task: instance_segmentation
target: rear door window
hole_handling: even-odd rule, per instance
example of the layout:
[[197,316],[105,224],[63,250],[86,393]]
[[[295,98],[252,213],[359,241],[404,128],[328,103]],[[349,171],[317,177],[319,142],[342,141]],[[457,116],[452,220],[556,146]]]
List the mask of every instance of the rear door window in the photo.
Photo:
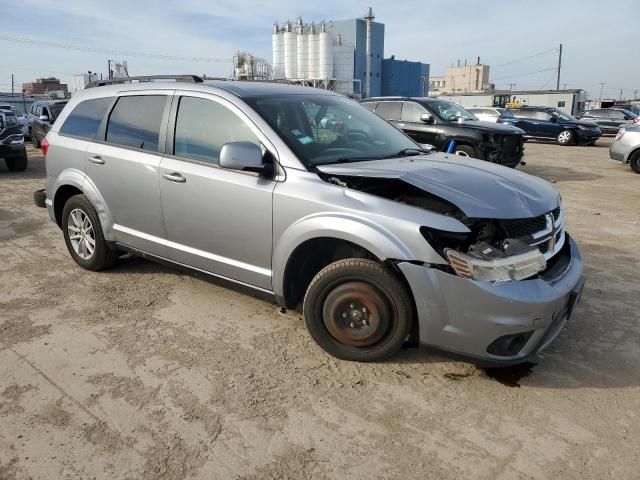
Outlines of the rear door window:
[[109,106],[112,103],[113,97],[105,97],[93,99],[83,101],[78,104],[69,115],[60,129],[60,134],[78,137],[89,140],[95,139],[96,133],[103,118],[106,113]]
[[124,96],[120,97],[110,115],[107,127],[106,141],[113,144],[155,152],[158,151],[161,124],[166,102],[166,95],[143,95],[139,96]]
[[370,110],[375,111],[377,104],[376,102],[364,102],[361,104]]
[[378,115],[386,120],[399,120],[401,111],[401,102],[380,102],[377,107],[375,111]]

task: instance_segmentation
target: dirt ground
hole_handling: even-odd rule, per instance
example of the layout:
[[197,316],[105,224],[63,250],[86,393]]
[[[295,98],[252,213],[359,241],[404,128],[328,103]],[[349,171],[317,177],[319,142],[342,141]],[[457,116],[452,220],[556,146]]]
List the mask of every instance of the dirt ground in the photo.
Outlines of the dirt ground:
[[32,201],[32,192],[43,185],[44,163],[39,153],[31,148],[29,170],[14,174],[0,166],[0,479],[122,479],[313,478],[636,479],[640,477],[640,349],[639,300],[640,176],[608,157],[608,138],[594,147],[565,147],[527,142],[527,172],[554,182],[564,197],[568,228],[583,250],[588,281],[582,300],[564,332],[530,371],[487,372],[472,365],[442,358],[423,349],[408,348],[387,362],[374,364],[347,363],[329,357],[310,340],[299,312],[280,313],[275,304],[224,287],[207,279],[129,257],[107,272],[93,273],[77,268],[66,251],[61,232]]

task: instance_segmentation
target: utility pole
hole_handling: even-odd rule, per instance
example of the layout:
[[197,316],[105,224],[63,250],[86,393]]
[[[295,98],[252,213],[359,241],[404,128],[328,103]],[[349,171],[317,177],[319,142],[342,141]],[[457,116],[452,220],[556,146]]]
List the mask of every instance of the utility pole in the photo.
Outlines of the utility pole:
[[623,91],[623,89],[620,89],[620,95],[619,100],[622,101]]
[[510,83],[509,86],[510,87],[509,89],[511,92],[516,85],[516,83]]
[[563,83],[563,90],[566,90],[568,84],[567,83]]
[[366,57],[365,80],[365,98],[371,97],[371,79],[372,75],[371,70],[372,44],[372,25],[374,18],[375,18],[371,7],[369,7],[367,14],[364,18],[366,22]]
[[602,82],[600,83],[601,85],[600,98],[600,102],[602,102],[602,98],[604,85],[606,85],[606,82]]
[[634,101],[637,100],[637,96],[638,90],[634,90]]
[[561,69],[562,55],[562,51],[563,47],[561,43],[559,49],[558,63],[557,72],[557,81],[556,90],[559,90],[560,84]]
[[14,95],[14,75],[12,72],[11,77],[11,97],[15,96]]

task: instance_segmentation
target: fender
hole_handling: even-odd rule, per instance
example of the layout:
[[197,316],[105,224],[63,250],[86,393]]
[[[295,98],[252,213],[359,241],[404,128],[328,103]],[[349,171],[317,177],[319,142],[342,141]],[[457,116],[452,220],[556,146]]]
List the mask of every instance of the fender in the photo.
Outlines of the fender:
[[114,241],[113,223],[114,224],[112,215],[108,208],[104,199],[91,179],[81,170],[69,168],[64,170],[57,176],[54,184],[51,190],[53,194],[50,201],[54,202],[58,189],[66,185],[70,185],[75,187],[82,191],[97,211],[105,239],[109,241]]
[[272,259],[273,270],[272,287],[275,295],[284,296],[284,280],[285,270],[288,260],[296,248],[307,240],[326,237],[339,239],[351,242],[366,249],[382,261],[390,258],[402,260],[412,260],[413,256],[410,250],[396,235],[377,224],[363,217],[344,213],[330,212],[312,214],[300,219],[288,227],[277,240]]

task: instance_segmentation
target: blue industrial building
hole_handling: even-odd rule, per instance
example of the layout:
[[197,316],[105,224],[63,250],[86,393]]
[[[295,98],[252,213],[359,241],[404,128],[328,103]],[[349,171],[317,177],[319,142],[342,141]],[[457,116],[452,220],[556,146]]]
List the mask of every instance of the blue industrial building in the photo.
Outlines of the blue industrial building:
[[381,96],[416,96],[423,97],[428,95],[429,75],[430,64],[405,60],[396,60],[394,56],[383,60],[382,67]]
[[[396,60],[394,56],[388,59],[384,59],[384,44],[385,28],[384,24],[377,22],[372,22],[371,39],[371,73],[370,96],[396,96],[400,95],[413,96],[427,96],[428,92],[429,65],[419,62],[403,60]],[[335,35],[339,34],[342,38],[343,43],[354,46],[354,78],[361,81],[361,92],[364,92],[366,69],[366,21],[362,19],[350,19],[346,20],[327,22],[327,30]]]
[[[366,71],[366,21],[363,19],[351,19],[345,20],[327,22],[327,30],[336,35],[340,34],[344,43],[354,46],[354,79],[360,80],[363,92],[364,88]],[[373,22],[371,36],[371,50],[372,54],[371,67],[371,96],[377,96],[381,95],[382,66],[384,55],[384,34],[385,28],[383,23]]]

